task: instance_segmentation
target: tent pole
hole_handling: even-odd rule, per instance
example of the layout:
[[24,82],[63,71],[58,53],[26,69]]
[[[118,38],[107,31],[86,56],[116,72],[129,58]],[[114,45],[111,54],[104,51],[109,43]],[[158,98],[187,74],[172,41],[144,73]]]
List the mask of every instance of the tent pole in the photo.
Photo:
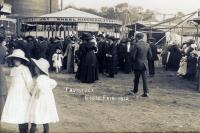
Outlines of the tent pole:
[[181,46],[183,43],[183,26],[182,24],[181,33]]
[[66,36],[66,25],[64,23],[64,39]]
[[[183,23],[190,18],[196,14],[198,12],[195,12],[188,17],[174,26],[169,28],[166,32],[172,31],[170,30],[174,28],[175,28],[179,25]],[[166,35],[157,42],[154,44],[156,45],[166,37]]]
[[198,46],[199,49],[198,37],[199,35],[199,26],[197,24],[197,31],[196,38],[196,42]]
[[38,26],[36,22],[36,24],[36,39],[37,37],[37,28]]
[[135,33],[137,30],[137,23],[136,21],[135,28]]

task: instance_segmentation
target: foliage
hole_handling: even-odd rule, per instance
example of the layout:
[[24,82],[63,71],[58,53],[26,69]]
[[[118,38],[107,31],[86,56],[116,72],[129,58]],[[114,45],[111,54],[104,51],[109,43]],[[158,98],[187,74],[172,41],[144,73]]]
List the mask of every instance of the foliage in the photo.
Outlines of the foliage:
[[[100,11],[94,10],[96,9],[86,8],[78,8],[74,6],[69,6],[65,7],[65,9],[71,7],[83,11],[97,15],[110,19],[115,19],[120,20],[124,23],[122,24],[127,24],[132,22],[140,20],[147,21],[157,21],[156,16],[155,18],[156,13],[154,11],[147,9],[146,10],[139,6],[132,6],[127,3],[121,3],[113,7],[101,7]],[[177,16],[185,15],[181,12],[179,12],[178,11]]]

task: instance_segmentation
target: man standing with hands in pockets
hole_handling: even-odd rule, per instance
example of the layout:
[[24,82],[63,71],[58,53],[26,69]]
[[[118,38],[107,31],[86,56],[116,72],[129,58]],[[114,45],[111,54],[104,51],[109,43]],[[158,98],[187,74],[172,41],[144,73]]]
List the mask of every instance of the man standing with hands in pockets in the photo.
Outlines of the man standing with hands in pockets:
[[140,76],[142,76],[143,84],[143,93],[142,97],[148,97],[149,95],[149,91],[147,83],[147,77],[146,72],[148,68],[148,59],[151,59],[152,57],[152,53],[149,44],[143,41],[144,34],[142,33],[137,33],[135,39],[136,37],[136,44],[132,50],[131,51],[131,57],[133,61],[133,68],[135,76],[134,83],[134,89],[130,91],[132,92],[129,94],[133,94],[133,92],[135,96],[138,92],[138,88]]

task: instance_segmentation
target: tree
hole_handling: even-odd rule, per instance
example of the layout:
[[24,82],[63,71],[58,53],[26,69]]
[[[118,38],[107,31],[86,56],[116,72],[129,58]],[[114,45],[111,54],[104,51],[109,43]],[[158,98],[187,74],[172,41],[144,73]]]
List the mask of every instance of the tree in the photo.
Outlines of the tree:
[[71,8],[78,9],[76,6],[73,5],[69,5],[63,8],[66,9]]
[[179,17],[183,17],[184,15],[184,13],[179,11],[179,13],[178,11],[175,15],[176,18],[179,18],[175,20],[172,22],[176,23],[180,22],[184,19]]
[[[123,23],[125,25],[131,22],[140,20],[149,21],[156,21],[155,13],[149,9],[145,10],[142,7],[138,6],[131,6],[127,3],[121,3],[113,7],[101,7],[101,10],[98,12],[97,10],[89,8],[78,8],[80,9],[79,10],[93,14],[106,18],[110,19],[114,19],[121,20]],[[65,9],[70,7],[73,8],[78,9],[74,6],[70,6],[72,5],[65,7]],[[180,13],[179,14],[180,16]]]
[[178,17],[180,17],[184,16],[184,13],[179,11],[179,12],[176,13],[177,18]]
[[148,9],[144,12],[143,17],[143,21],[157,21],[155,15],[156,14],[152,11]]
[[88,8],[81,8],[78,10],[82,11],[93,14],[98,15],[99,15],[98,11],[94,9]]
[[120,13],[118,12],[124,12],[124,10],[127,10],[129,6],[128,3],[123,3],[119,4],[115,6],[116,12]]

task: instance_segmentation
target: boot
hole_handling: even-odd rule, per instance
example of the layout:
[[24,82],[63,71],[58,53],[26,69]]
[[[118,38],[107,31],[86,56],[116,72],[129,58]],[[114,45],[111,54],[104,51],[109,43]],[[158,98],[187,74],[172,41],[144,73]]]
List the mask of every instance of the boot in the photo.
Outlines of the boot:
[[44,132],[42,133],[49,133],[49,125],[47,124],[43,124],[44,130]]
[[38,125],[34,124],[31,124],[30,132],[28,133],[35,133],[36,131],[36,126]]

